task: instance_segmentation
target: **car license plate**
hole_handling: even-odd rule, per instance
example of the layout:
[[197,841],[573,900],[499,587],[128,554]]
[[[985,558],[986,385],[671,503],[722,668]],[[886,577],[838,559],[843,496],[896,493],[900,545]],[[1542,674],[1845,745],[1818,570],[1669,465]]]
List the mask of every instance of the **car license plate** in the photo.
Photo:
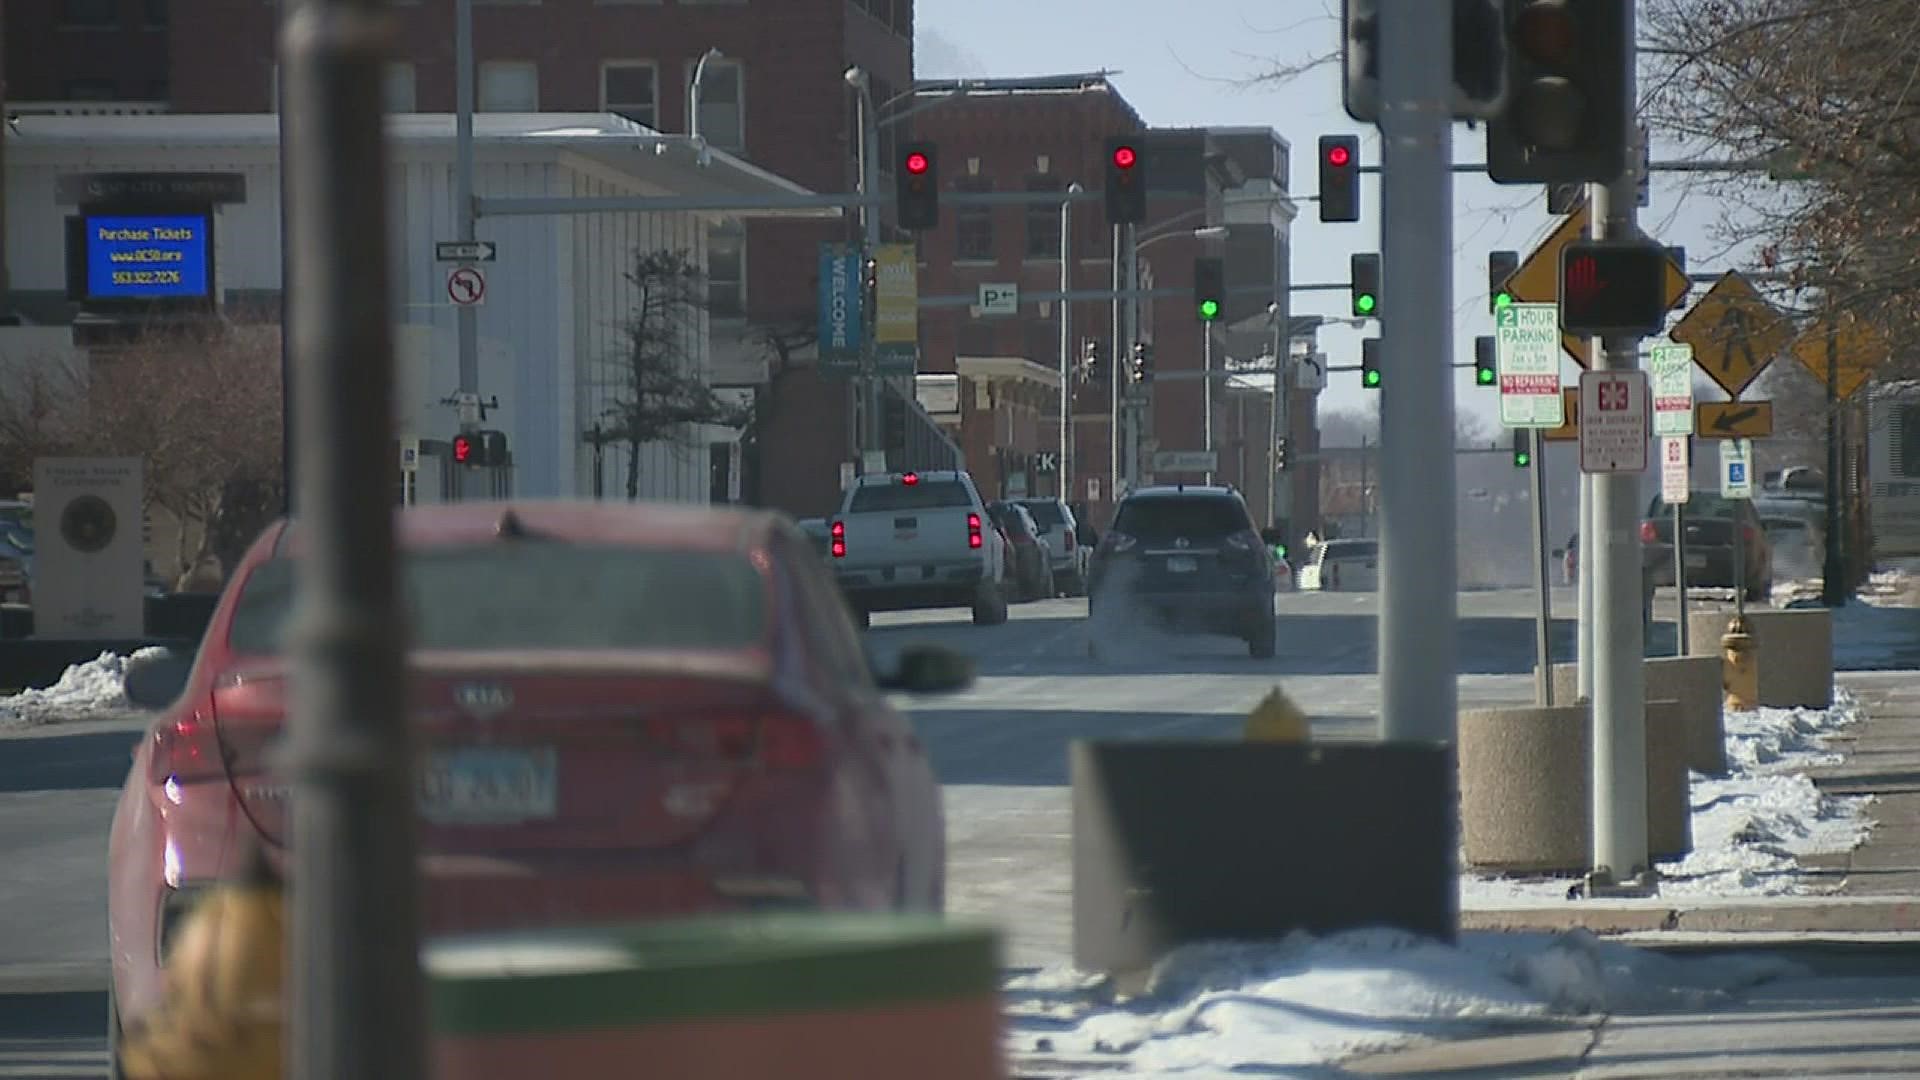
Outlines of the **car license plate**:
[[1187,556],[1172,556],[1167,559],[1167,572],[1176,574],[1193,573],[1197,571],[1197,559]]
[[1708,565],[1708,557],[1703,554],[1688,554],[1685,560],[1688,569],[1705,569]]
[[551,819],[556,815],[557,773],[554,750],[472,748],[432,753],[427,759],[420,783],[420,804],[423,815],[432,822],[459,824],[502,824]]

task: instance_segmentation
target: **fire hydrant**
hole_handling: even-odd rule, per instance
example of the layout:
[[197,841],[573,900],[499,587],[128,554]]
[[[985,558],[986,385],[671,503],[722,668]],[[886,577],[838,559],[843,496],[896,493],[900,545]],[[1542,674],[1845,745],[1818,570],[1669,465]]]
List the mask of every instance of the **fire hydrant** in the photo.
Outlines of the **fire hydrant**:
[[1245,731],[1245,738],[1250,741],[1304,742],[1310,738],[1310,720],[1277,686],[1250,712]]
[[1759,706],[1758,669],[1758,648],[1747,620],[1742,616],[1736,616],[1729,623],[1722,639],[1724,704],[1726,709],[1737,711],[1751,711]]

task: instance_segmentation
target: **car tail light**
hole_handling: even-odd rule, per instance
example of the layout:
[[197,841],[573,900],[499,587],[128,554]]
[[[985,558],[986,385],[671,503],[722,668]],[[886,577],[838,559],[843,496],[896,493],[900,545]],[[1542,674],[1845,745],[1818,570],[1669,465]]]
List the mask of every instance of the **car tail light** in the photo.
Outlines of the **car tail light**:
[[1640,530],[1640,538],[1643,542],[1650,543],[1658,542],[1658,534],[1654,523],[1647,521],[1642,523]]
[[981,517],[976,513],[969,513],[967,520],[969,539],[969,548],[978,549],[983,546],[982,525]]
[[836,558],[843,558],[847,555],[846,530],[844,522],[836,521],[831,524],[831,555]]
[[208,718],[194,714],[163,725],[154,732],[155,743],[150,761],[150,780],[156,784],[163,784],[170,780],[191,782],[219,778],[225,776],[225,764],[214,725]]
[[643,728],[649,748],[655,753],[675,758],[745,766],[757,765],[774,769],[803,769],[819,765],[825,749],[817,723],[801,715],[777,712],[755,716],[734,714],[648,717]]

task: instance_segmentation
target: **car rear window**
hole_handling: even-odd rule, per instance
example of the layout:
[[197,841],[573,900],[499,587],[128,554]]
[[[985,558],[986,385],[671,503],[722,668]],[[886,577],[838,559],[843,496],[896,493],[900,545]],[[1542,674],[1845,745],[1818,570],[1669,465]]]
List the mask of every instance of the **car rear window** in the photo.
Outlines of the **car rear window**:
[[964,485],[956,480],[937,481],[923,480],[913,485],[896,482],[883,485],[860,486],[855,492],[848,513],[883,511],[928,509],[971,506],[971,501]]
[[1065,519],[1059,504],[1052,501],[1035,501],[1022,503],[1042,530],[1049,530],[1062,526]]
[[[723,649],[747,646],[761,640],[768,622],[765,579],[743,554],[532,542],[421,550],[404,555],[402,575],[413,648],[442,650]],[[293,561],[275,558],[249,575],[237,602],[230,633],[230,647],[241,654],[270,655],[280,653],[293,598]]]
[[1116,531],[1145,542],[1169,541],[1178,538],[1221,537],[1248,530],[1253,526],[1238,502],[1225,498],[1198,496],[1165,496],[1130,500],[1123,503],[1114,525]]

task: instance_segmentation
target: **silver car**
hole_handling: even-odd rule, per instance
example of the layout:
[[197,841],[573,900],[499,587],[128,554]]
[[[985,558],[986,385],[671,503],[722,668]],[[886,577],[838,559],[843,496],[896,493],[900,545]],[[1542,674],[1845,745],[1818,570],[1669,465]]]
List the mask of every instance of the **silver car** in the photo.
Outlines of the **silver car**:
[[1092,546],[1081,542],[1081,529],[1072,511],[1063,500],[1055,498],[1032,498],[1018,500],[1034,520],[1050,550],[1054,581],[1058,590],[1068,596],[1084,595]]

